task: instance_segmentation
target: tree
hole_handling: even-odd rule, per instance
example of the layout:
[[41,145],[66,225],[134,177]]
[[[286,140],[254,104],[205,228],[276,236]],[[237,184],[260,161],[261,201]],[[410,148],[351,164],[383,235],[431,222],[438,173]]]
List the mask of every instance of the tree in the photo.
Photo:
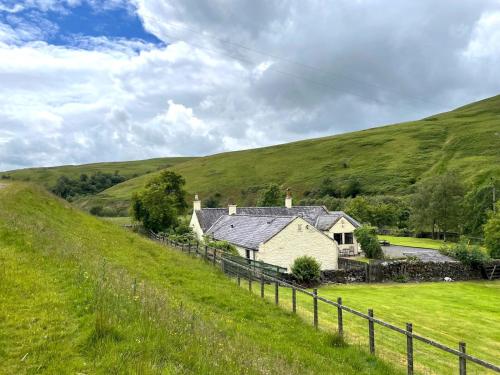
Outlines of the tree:
[[376,234],[376,228],[368,226],[364,226],[356,229],[354,232],[356,238],[367,258],[376,259],[383,259],[384,255]]
[[257,204],[262,207],[267,207],[278,206],[282,205],[284,198],[284,194],[280,188],[277,184],[271,184],[262,192]]
[[464,215],[465,220],[464,225],[464,232],[470,235],[482,237],[483,235],[483,228],[488,218],[488,213],[492,210],[493,190],[495,187],[497,191],[500,191],[500,185],[499,181],[494,183],[481,185],[475,187],[465,195],[464,203],[466,215]]
[[484,227],[484,232],[485,244],[489,251],[491,257],[496,259],[500,259],[500,201],[497,205],[496,212],[490,212],[488,220]]
[[462,217],[462,202],[464,194],[464,188],[461,179],[455,173],[447,173],[426,180],[419,184],[417,191],[413,197],[413,203],[411,220],[415,229],[420,230],[431,228],[434,236],[435,230],[442,231],[445,241],[447,232],[451,230],[461,231]]
[[156,232],[165,231],[176,227],[179,222],[179,216],[184,214],[188,206],[185,199],[186,193],[183,189],[185,182],[184,178],[174,172],[168,171],[164,171],[157,177],[149,181],[142,192],[132,195],[131,213],[134,219],[141,222],[146,229]]
[[347,182],[346,186],[344,188],[344,197],[350,197],[354,198],[362,193],[362,186],[361,182],[358,178],[354,177],[351,177]]

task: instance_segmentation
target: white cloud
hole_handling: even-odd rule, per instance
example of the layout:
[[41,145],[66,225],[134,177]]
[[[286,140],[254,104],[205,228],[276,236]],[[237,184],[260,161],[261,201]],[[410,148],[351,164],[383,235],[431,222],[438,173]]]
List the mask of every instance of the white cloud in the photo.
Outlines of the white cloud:
[[[500,11],[498,2],[485,0],[444,1],[438,4],[433,0],[402,1],[389,7],[381,0],[366,2],[340,0],[334,4],[321,1],[219,1],[197,0],[174,1],[158,0],[93,0],[87,2],[99,10],[114,7],[125,7],[138,13],[146,28],[167,45],[162,47],[141,41],[102,37],[73,36],[68,46],[54,46],[43,42],[47,32],[57,32],[57,25],[43,24],[43,12],[39,22],[23,19],[0,26],[0,170],[24,166],[134,159],[170,155],[199,155],[228,150],[259,146],[359,129],[371,126],[421,117],[490,95],[498,94],[500,72],[497,68],[500,54]],[[81,1],[30,0],[14,3],[0,0],[0,4],[11,17],[16,17],[21,8],[67,12]]]

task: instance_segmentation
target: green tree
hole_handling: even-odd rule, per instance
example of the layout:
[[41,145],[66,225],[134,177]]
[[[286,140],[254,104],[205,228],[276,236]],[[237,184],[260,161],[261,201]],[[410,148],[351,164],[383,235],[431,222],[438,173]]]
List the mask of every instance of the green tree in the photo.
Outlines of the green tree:
[[444,240],[446,240],[447,232],[451,230],[461,231],[462,217],[463,209],[462,202],[464,194],[464,186],[459,176],[453,173],[446,173],[421,182],[417,188],[417,192],[413,195],[413,202],[411,218],[413,227],[418,230],[425,230],[430,228],[434,235],[436,229],[442,232]]
[[464,223],[464,232],[470,235],[481,237],[483,236],[483,228],[488,218],[488,213],[492,210],[493,188],[495,187],[497,191],[500,191],[500,182],[495,182],[477,186],[468,192],[465,196],[464,203],[466,215],[464,215],[465,222]]
[[262,207],[266,207],[279,206],[283,205],[284,197],[284,193],[278,185],[273,183],[268,186],[262,193],[258,201],[258,205]]
[[361,181],[357,178],[355,177],[351,177],[347,182],[343,190],[343,194],[345,198],[350,197],[354,198],[362,193],[363,189]]
[[488,220],[484,227],[484,232],[485,244],[489,251],[491,257],[496,259],[500,259],[500,201],[497,205],[496,212],[490,212]]
[[355,236],[367,258],[376,259],[381,259],[384,257],[382,249],[378,240],[375,227],[365,226],[356,229],[354,232]]
[[141,222],[146,229],[156,232],[165,231],[176,227],[179,223],[179,216],[185,214],[187,207],[186,198],[185,200],[186,193],[183,188],[185,184],[184,178],[174,172],[168,171],[164,171],[158,176],[149,181],[146,185],[144,190],[139,193],[135,193],[132,197],[131,210],[131,214],[136,220]]

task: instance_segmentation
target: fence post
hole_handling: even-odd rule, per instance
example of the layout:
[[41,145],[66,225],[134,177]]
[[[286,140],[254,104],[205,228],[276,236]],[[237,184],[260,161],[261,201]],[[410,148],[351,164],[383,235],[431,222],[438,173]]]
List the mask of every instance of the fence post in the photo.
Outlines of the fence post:
[[407,339],[407,374],[409,375],[413,375],[413,336],[412,323],[406,323]]
[[318,310],[317,289],[315,289],[317,288],[313,289],[313,308],[314,312],[313,323],[315,328],[318,329]]
[[191,244],[189,241],[188,246],[188,254],[192,253],[191,252]]
[[371,354],[375,354],[375,340],[374,323],[372,319],[373,317],[373,310],[369,308],[368,313],[369,319],[368,323],[369,327],[369,346],[370,352]]
[[214,267],[216,265],[216,261],[217,249],[215,248],[213,248],[213,263]]
[[241,278],[239,270],[239,267],[237,270],[237,280],[238,286],[241,286]]
[[199,242],[197,242],[196,245],[196,255],[200,254],[199,253]]
[[[462,375],[466,375],[467,371],[466,370],[466,358],[462,357],[459,357],[459,367],[460,371],[459,374]],[[466,346],[465,342],[460,342],[459,345],[459,351],[464,354],[466,354]]]
[[337,298],[338,308],[337,306],[338,314],[338,333],[342,338],[343,334],[343,317],[342,302],[342,298],[340,297]]
[[250,273],[248,280],[249,293],[250,292],[252,292],[252,276]]
[[292,309],[293,313],[296,313],[296,291],[295,287],[292,287]]
[[261,274],[260,281],[260,290],[261,298],[264,298],[265,288],[264,278],[263,274]]
[[205,245],[205,259],[208,260],[208,245]]
[[275,283],[275,304],[278,305],[279,303],[279,284],[277,280]]

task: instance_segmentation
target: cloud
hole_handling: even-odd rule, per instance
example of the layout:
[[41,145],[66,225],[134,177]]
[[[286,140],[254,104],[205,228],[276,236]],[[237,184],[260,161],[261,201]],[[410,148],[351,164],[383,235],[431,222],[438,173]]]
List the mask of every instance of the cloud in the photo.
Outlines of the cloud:
[[[66,47],[46,43],[47,33],[61,32],[56,24],[44,23],[44,12],[68,12],[83,1],[27,0],[20,2],[0,2],[0,12],[8,13],[9,22],[0,22],[0,159],[0,170],[28,166],[134,159],[171,155],[200,155],[327,135],[422,117],[498,93],[500,71],[496,68],[500,62],[500,3],[490,0],[401,1],[389,4],[381,0],[339,0],[334,3],[321,1],[252,1],[194,0],[178,1],[154,0],[130,0],[86,1],[101,13],[113,7],[125,7],[139,16],[145,29],[165,43],[157,45],[131,39],[74,35],[68,38]],[[35,13],[38,21],[20,15],[27,9]]]

